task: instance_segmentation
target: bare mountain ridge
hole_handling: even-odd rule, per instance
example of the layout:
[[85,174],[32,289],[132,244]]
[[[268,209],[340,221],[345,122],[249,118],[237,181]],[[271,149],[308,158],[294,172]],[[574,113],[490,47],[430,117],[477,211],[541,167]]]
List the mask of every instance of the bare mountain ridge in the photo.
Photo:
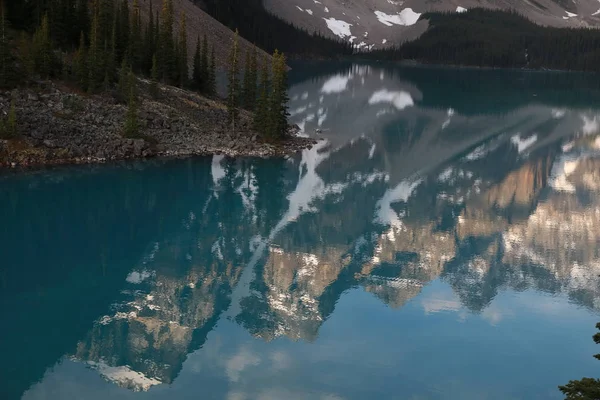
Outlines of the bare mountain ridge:
[[540,25],[556,27],[596,27],[600,25],[600,2],[593,0],[433,0],[264,0],[264,5],[267,10],[289,22],[312,32],[319,32],[333,38],[340,38],[353,43],[362,49],[382,48],[408,40],[414,40],[428,28],[428,21],[419,19],[421,14],[432,11],[451,12],[463,12],[473,8],[483,8],[501,10],[514,10]]

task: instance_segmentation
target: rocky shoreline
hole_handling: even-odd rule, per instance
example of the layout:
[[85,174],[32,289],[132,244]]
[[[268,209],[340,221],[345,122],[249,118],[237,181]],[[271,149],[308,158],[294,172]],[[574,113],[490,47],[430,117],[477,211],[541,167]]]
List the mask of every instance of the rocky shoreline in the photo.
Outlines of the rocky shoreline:
[[18,137],[8,140],[0,140],[0,167],[22,167],[67,164],[99,163],[116,160],[158,157],[173,157],[220,154],[235,157],[243,156],[256,157],[277,157],[286,156],[311,147],[317,142],[313,139],[297,137],[298,127],[291,127],[287,139],[276,143],[265,142],[251,127],[252,115],[242,110],[234,133],[228,123],[226,108],[221,102],[201,96],[196,93],[168,86],[159,86],[159,96],[155,99],[148,94],[149,82],[140,79],[138,114],[141,135],[135,138],[124,137],[123,132],[127,106],[119,103],[110,95],[89,95],[80,93],[61,83],[49,82],[38,83],[33,87],[0,93],[0,118],[5,118],[14,99],[17,116]]

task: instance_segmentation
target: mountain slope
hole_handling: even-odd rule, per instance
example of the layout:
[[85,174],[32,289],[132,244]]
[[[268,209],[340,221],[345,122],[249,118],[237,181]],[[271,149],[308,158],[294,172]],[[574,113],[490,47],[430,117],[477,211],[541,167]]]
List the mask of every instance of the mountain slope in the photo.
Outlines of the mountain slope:
[[[217,65],[224,67],[228,65],[227,61],[234,36],[234,32],[230,29],[213,18],[189,0],[173,0],[176,24],[176,30],[178,30],[181,19],[181,14],[184,13],[186,17],[186,21],[188,38],[188,54],[191,61],[195,51],[196,41],[199,36],[202,40],[203,35],[207,36],[208,43],[214,46]],[[147,18],[151,3],[154,13],[161,10],[162,0],[145,0],[140,2],[141,11],[143,16]],[[239,41],[239,47],[242,55],[252,50],[255,46],[240,36]],[[259,52],[259,59],[267,57],[270,61],[270,55],[258,48]],[[129,1],[133,5],[133,0]]]
[[461,12],[473,8],[482,8],[502,10],[514,10],[540,25],[558,27],[592,27],[600,25],[600,4],[595,0],[580,0],[576,2],[567,0],[425,0],[264,0],[264,5],[267,10],[304,29],[349,41],[364,49],[380,48],[416,38],[427,29],[427,21],[418,19],[424,12]]

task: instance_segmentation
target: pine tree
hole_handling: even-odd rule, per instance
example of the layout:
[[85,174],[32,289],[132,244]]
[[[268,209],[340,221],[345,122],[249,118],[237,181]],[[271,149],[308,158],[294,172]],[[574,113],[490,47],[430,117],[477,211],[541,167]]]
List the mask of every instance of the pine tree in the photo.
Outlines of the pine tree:
[[142,40],[141,15],[139,3],[139,0],[134,0],[130,24],[131,28],[129,42],[128,51],[133,70],[137,72],[141,72],[143,55]]
[[267,137],[272,140],[278,140],[282,138],[286,135],[288,126],[287,117],[289,116],[287,104],[289,100],[287,93],[287,67],[284,55],[276,50],[273,56],[272,71],[273,75],[271,91],[269,99],[269,116],[267,119]]
[[115,79],[117,64],[116,66],[117,43],[117,21],[116,17],[113,26],[110,48],[105,52],[106,56],[105,64],[106,64],[104,85],[104,90],[109,90],[111,86]]
[[204,87],[201,88],[201,91],[208,92],[207,82],[209,81],[209,73],[210,75],[209,67],[210,69],[208,54],[209,54],[208,49],[208,42],[207,37],[205,34],[203,37],[202,52],[201,51],[200,67],[201,75],[200,77]]
[[270,85],[268,61],[265,59],[262,64],[258,99],[254,115],[254,129],[264,137],[267,137],[267,121],[269,114],[269,103]]
[[172,0],[163,0],[163,5],[161,13],[160,26],[160,39],[158,57],[159,76],[165,81],[172,83],[178,75],[177,62],[174,51],[173,34],[174,14]]
[[11,103],[6,124],[6,131],[7,135],[9,138],[13,138],[17,136],[17,119],[15,103],[14,97],[11,101]]
[[214,96],[217,94],[216,83],[216,69],[215,50],[213,45],[211,51],[211,58],[208,76],[208,82],[206,92],[209,96]]
[[244,103],[244,107],[251,112],[254,108],[256,100],[257,86],[257,52],[255,48],[252,55],[247,51],[246,55],[243,85],[244,92],[243,93]]
[[126,116],[124,131],[124,137],[134,138],[139,137],[139,125],[137,111],[137,102],[136,79],[134,74],[129,70],[128,77],[128,85],[129,89],[128,104],[128,110]]
[[235,124],[239,115],[240,93],[239,75],[238,66],[238,46],[239,36],[237,30],[236,31],[228,61],[229,65],[228,78],[228,88],[227,105],[229,121],[232,125],[232,131],[235,131]]
[[33,40],[33,52],[35,71],[43,78],[48,78],[53,72],[53,58],[52,47],[50,39],[50,33],[49,20],[47,15],[43,15],[41,24],[36,31]]
[[104,50],[104,51],[108,50],[109,45],[112,37],[112,32],[113,22],[115,19],[115,0],[97,0],[99,4],[98,15],[98,41],[100,48]]
[[151,1],[149,4],[148,22],[147,27],[145,31],[144,42],[144,53],[143,70],[146,72],[151,71],[153,64],[153,60],[155,56],[156,52],[155,30],[153,9]]
[[82,30],[80,37],[80,42],[79,47],[75,55],[74,60],[75,77],[79,86],[82,90],[86,90],[89,77],[89,74],[87,66],[87,54],[85,42],[85,36]]
[[101,67],[102,55],[99,40],[100,40],[99,15],[99,10],[96,6],[95,8],[91,26],[90,37],[90,44],[88,54],[88,91],[92,93],[96,91],[100,83],[104,77],[104,74]]
[[181,16],[181,20],[179,30],[179,35],[178,46],[179,50],[178,54],[179,78],[179,87],[185,87],[189,78],[188,59],[187,36],[187,31],[185,14],[182,12]]
[[122,0],[120,5],[116,11],[116,40],[116,62],[120,63],[126,55],[129,50],[129,43],[131,35],[130,14],[129,4],[128,0]]
[[13,62],[6,33],[6,26],[5,9],[2,3],[0,6],[1,17],[0,36],[0,87],[7,87],[11,81],[13,73]]
[[89,32],[90,28],[89,7],[88,0],[77,0],[76,11],[76,19],[73,23],[76,34],[83,32]]
[[193,60],[193,71],[192,75],[194,87],[197,91],[202,91],[203,84],[201,78],[201,48],[200,37],[198,36],[196,43],[196,47]]
[[258,80],[258,52],[256,46],[254,46],[250,62],[250,92],[248,93],[251,104],[248,110],[254,110],[254,105],[256,101],[257,96]]
[[151,78],[150,93],[153,98],[157,99],[159,94],[158,83],[158,73],[157,58],[155,54],[152,59]]
[[250,92],[252,91],[250,81],[250,56],[249,52],[245,52],[244,68],[242,86],[242,104],[244,108],[249,110],[253,103],[250,99]]
[[[580,380],[571,380],[565,385],[559,386],[559,390],[566,396],[564,400],[595,400],[600,398],[600,379],[585,377]],[[593,335],[593,339],[596,344],[600,344],[600,332]],[[596,329],[600,330],[600,323],[596,323]],[[600,354],[596,354],[593,358],[600,359]]]
[[124,103],[127,102],[130,94],[130,74],[132,73],[131,68],[126,59],[123,59],[119,73],[118,88],[118,97],[119,101]]

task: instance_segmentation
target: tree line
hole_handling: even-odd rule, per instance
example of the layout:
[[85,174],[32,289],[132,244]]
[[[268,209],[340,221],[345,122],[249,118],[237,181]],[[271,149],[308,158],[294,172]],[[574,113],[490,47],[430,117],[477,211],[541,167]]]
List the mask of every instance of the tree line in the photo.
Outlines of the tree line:
[[234,131],[238,119],[240,107],[254,113],[253,128],[264,137],[269,140],[277,140],[282,138],[287,134],[288,128],[287,118],[289,115],[288,111],[287,80],[287,67],[285,55],[277,50],[273,53],[271,66],[266,58],[262,62],[259,75],[258,60],[258,54],[255,47],[252,53],[246,52],[243,73],[242,75],[240,65],[239,34],[236,30],[229,58],[227,101],[229,120]]
[[262,0],[192,0],[196,3],[204,4],[208,14],[233,30],[238,29],[242,37],[255,44],[269,53],[273,53],[276,49],[289,55],[307,58],[315,57],[320,58],[329,58],[353,55],[353,44],[340,39],[331,39],[318,32],[311,33],[281,19],[265,10]]
[[463,13],[424,13],[421,18],[429,20],[430,28],[417,39],[392,48],[373,51],[365,57],[389,60],[413,60],[424,63],[490,67],[600,71],[600,31],[596,29],[578,28],[551,28],[537,25],[518,13],[495,10],[471,9]]
[[[130,6],[128,0],[94,0],[91,4],[86,0],[57,0],[23,1],[20,5],[4,0],[0,36],[0,87],[9,87],[32,77],[63,79],[75,83],[80,89],[89,93],[112,92],[118,100],[129,105],[124,131],[127,136],[135,136],[139,130],[137,114],[136,74],[151,78],[150,93],[155,97],[159,95],[158,82],[194,90],[208,96],[217,96],[215,47],[209,43],[206,36],[197,38],[190,71],[186,18],[182,12],[178,32],[174,28],[175,20],[173,0],[163,0],[161,10],[153,11],[151,2],[144,24],[138,0]],[[260,81],[266,92],[264,100],[259,96],[257,51],[246,55],[245,71],[242,75],[238,69],[239,48],[237,34],[230,64],[229,85],[228,101],[233,130],[239,107],[262,114],[254,126],[263,135],[271,139],[281,137],[287,129],[287,119],[284,125],[282,118],[287,115],[287,88],[285,62],[282,54],[275,53],[273,66],[269,68],[265,59],[262,68],[267,76]],[[279,109],[279,120],[270,114],[274,109]],[[264,101],[265,106],[254,107]],[[273,70],[272,81],[269,74]],[[240,86],[241,76],[244,83]]]

